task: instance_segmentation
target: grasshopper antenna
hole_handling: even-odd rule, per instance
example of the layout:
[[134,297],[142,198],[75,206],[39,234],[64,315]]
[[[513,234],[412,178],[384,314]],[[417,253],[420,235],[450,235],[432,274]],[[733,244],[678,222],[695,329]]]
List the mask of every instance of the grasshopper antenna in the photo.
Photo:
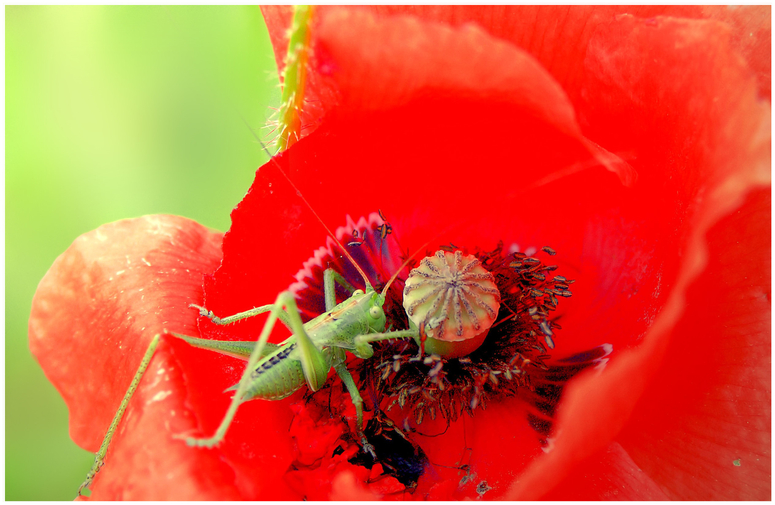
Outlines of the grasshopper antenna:
[[424,249],[434,240],[449,229],[449,227],[441,232],[435,235],[429,240],[426,242],[413,253],[407,257],[407,258],[402,264],[394,273],[389,280],[385,285],[381,293],[382,296],[385,296],[390,286],[396,279],[402,270],[408,266],[409,264],[418,253]]
[[283,176],[293,188],[304,203],[318,220],[329,235],[339,247],[346,257],[362,277],[368,287],[371,283],[365,273],[331,230],[327,226],[314,209],[308,202],[301,192],[287,175],[280,165],[275,159],[264,143],[256,133],[242,114],[240,116],[251,133],[261,146],[264,151],[269,157],[270,161],[273,163]]

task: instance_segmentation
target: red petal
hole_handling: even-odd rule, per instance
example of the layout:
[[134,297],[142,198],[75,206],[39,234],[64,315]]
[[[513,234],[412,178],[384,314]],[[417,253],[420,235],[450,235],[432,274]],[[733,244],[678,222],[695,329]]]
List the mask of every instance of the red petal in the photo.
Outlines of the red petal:
[[419,18],[441,22],[454,26],[474,22],[496,37],[512,42],[535,56],[573,97],[573,89],[580,90],[574,83],[577,77],[583,76],[584,59],[590,44],[590,39],[597,32],[605,32],[620,14],[628,14],[645,19],[661,16],[695,19],[712,19],[727,23],[732,30],[732,47],[744,57],[756,75],[759,82],[760,96],[770,98],[771,6],[656,6],[460,6],[413,6],[409,7],[391,6],[378,6],[370,8],[382,15],[410,14]]
[[93,451],[99,447],[102,437],[153,335],[164,329],[186,333],[195,321],[195,313],[185,308],[201,297],[201,275],[217,266],[220,256],[220,234],[212,232],[192,221],[172,216],[149,216],[143,218],[110,223],[80,237],[59,257],[41,282],[34,297],[29,327],[31,348],[49,378],[61,391],[71,411],[71,435],[76,442]]
[[[622,18],[606,37],[600,36],[593,45],[597,52],[588,55],[588,63],[600,81],[589,85],[589,104],[597,104],[595,124],[616,124],[622,130],[634,133],[626,136],[620,133],[605,144],[650,142],[652,149],[641,148],[646,163],[655,169],[652,173],[642,169],[639,185],[655,188],[654,201],[661,201],[658,188],[671,180],[679,183],[674,190],[679,199],[678,213],[682,216],[676,235],[664,229],[659,240],[685,252],[681,269],[672,274],[670,262],[663,265],[662,288],[671,287],[670,297],[647,334],[644,345],[635,352],[616,360],[601,377],[582,379],[570,388],[561,408],[560,438],[555,451],[537,463],[515,487],[513,496],[539,496],[542,489],[549,489],[558,475],[615,435],[624,423],[647,378],[653,374],[682,308],[685,286],[702,270],[705,260],[703,233],[723,215],[739,203],[749,187],[769,182],[769,107],[756,101],[755,85],[725,45],[724,30],[714,23],[660,20],[655,27],[634,18]],[[654,69],[646,70],[641,62],[657,61]],[[640,108],[644,104],[653,104],[656,115]],[[647,162],[659,156],[667,156],[662,163]],[[670,214],[659,214],[660,219],[670,219]],[[658,256],[670,259],[669,250]],[[641,208],[649,209],[644,200]]]
[[583,464],[576,466],[570,474],[553,490],[542,497],[543,500],[564,501],[589,501],[668,500],[667,496],[653,480],[637,466],[630,456],[618,443],[612,442],[605,448],[586,460]]
[[675,329],[665,359],[618,440],[642,469],[651,476],[672,499],[691,500],[767,500],[771,498],[770,480],[771,458],[771,359],[770,194],[768,190],[753,192],[743,207],[711,229],[708,235],[709,263],[702,275],[688,290],[685,314]]
[[[431,496],[432,499],[478,499],[483,485],[491,489],[480,495],[488,499],[501,499],[509,484],[529,465],[532,459],[542,453],[536,432],[529,426],[524,409],[525,405],[516,399],[488,403],[486,410],[477,410],[473,418],[464,415],[446,429],[446,422],[439,418],[436,422],[424,421],[417,431],[434,437],[414,436],[414,440],[424,449],[431,464],[423,478],[427,482],[452,481],[456,484],[445,495]],[[470,464],[470,472],[461,466]]]
[[[335,88],[337,103],[324,104],[327,108],[348,107],[361,111],[378,111],[400,106],[431,90],[443,90],[449,94],[475,93],[495,101],[505,101],[522,109],[524,115],[534,116],[565,133],[578,135],[573,109],[560,87],[531,57],[471,26],[452,29],[442,25],[423,23],[408,17],[387,18],[379,21],[367,13],[344,9],[325,11],[319,22],[317,37],[318,66],[315,71],[323,77],[322,85]],[[489,131],[489,124],[482,122],[483,132]],[[350,30],[342,31],[341,26],[350,26]]]
[[[475,24],[497,38],[508,41],[532,54],[560,83],[571,96],[572,101],[576,103],[580,90],[579,79],[583,79],[585,57],[591,37],[598,32],[605,32],[620,14],[629,14],[643,19],[665,16],[694,19],[714,19],[730,26],[732,47],[746,60],[758,79],[760,96],[769,99],[770,94],[771,10],[770,6],[367,6],[357,6],[349,10],[366,10],[381,18],[402,15],[455,27],[467,24]],[[266,6],[262,8],[274,49],[278,68],[282,71],[288,43],[288,32],[292,16],[292,8],[288,6]],[[319,80],[312,74],[309,86],[311,112],[309,122],[313,124],[322,112],[317,102],[332,96],[319,93]],[[320,11],[339,8],[319,7]]]
[[[59,257],[41,282],[34,297],[29,327],[31,349],[51,381],[61,392],[71,412],[70,429],[72,438],[86,449],[96,451],[153,335],[164,330],[192,333],[196,314],[186,308],[188,304],[200,300],[202,274],[216,267],[220,258],[220,233],[212,232],[194,222],[173,216],[149,216],[109,224],[78,238],[68,250]],[[94,497],[105,499],[187,499],[207,497],[237,496],[221,485],[229,471],[211,454],[201,451],[193,455],[183,442],[172,439],[172,435],[190,430],[196,423],[185,405],[184,380],[167,344],[162,343],[114,439],[106,463],[94,483]]]
[[[388,109],[404,105],[421,94],[433,90],[444,90],[452,95],[464,92],[510,102],[566,133],[578,136],[578,130],[570,104],[557,84],[526,54],[498,41],[472,26],[452,29],[440,24],[422,23],[411,17],[388,17],[381,20],[361,9],[324,8],[317,11],[314,35],[315,52],[308,87],[311,102],[322,101],[320,112],[315,119],[336,107],[352,108],[362,112]],[[287,33],[280,29],[289,19],[289,8],[263,8],[275,43],[276,58],[284,58],[286,43],[276,37],[287,37]]]
[[770,191],[757,191],[750,196],[743,207],[714,226],[708,235],[709,249],[709,266],[687,292],[687,306],[683,318],[676,326],[664,360],[616,442],[576,466],[560,484],[543,498],[558,500],[696,499],[766,500],[770,498],[770,282]]

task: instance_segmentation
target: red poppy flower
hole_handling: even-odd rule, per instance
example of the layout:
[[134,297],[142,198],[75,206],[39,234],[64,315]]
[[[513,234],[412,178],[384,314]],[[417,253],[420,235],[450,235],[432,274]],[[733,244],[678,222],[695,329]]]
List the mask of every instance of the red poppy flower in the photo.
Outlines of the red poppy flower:
[[[243,404],[224,442],[215,449],[189,449],[179,436],[212,434],[230,401],[221,391],[238,381],[243,365],[233,359],[164,339],[113,441],[106,464],[92,485],[94,499],[410,498],[615,499],[766,499],[770,498],[769,234],[770,198],[769,9],[684,8],[678,10],[597,8],[519,8],[443,9],[433,7],[406,14],[394,9],[332,8],[316,12],[306,121],[311,132],[277,159],[287,175],[329,227],[382,209],[404,253],[451,243],[473,250],[491,251],[500,243],[553,248],[562,274],[575,280],[572,298],[560,302],[563,329],[555,335],[554,361],[605,345],[611,350],[605,370],[582,372],[556,392],[549,446],[543,446],[523,397],[501,397],[454,422],[437,438],[412,433],[402,460],[420,474],[412,491],[382,461],[368,468],[347,436],[352,424],[324,414],[353,415],[338,383],[330,388],[331,407],[296,396],[280,402],[256,401]],[[162,330],[234,339],[255,339],[263,320],[216,329],[187,307],[191,303],[203,304],[221,316],[273,301],[326,239],[326,232],[275,166],[261,167],[248,194],[232,213],[232,229],[222,237],[180,217],[158,216],[106,225],[78,239],[55,263],[36,292],[30,323],[31,347],[47,374],[62,393],[71,411],[71,437],[95,452],[151,337]],[[288,24],[289,10],[264,10],[278,53]],[[422,423],[425,435],[446,429],[441,417]]]

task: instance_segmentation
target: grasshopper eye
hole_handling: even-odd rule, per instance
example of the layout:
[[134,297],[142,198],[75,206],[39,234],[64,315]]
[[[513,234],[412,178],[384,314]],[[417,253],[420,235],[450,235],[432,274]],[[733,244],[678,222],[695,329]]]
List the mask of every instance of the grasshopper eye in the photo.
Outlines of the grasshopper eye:
[[358,296],[364,294],[364,291],[360,289],[356,289],[352,294],[352,296]]
[[372,306],[369,311],[370,316],[374,319],[378,319],[383,316],[383,311],[381,307],[377,306]]

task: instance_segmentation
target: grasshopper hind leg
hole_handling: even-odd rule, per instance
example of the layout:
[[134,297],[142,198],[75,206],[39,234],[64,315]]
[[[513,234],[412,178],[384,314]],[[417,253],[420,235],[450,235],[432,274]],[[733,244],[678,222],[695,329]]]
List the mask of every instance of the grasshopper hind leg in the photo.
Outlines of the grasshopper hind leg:
[[78,489],[77,496],[82,496],[84,491],[88,489],[97,473],[104,464],[108,447],[129,403],[137,388],[154,354],[160,340],[161,334],[157,334],[153,338],[129,387],[107,431],[99,450],[96,454],[94,463],[88,473],[85,480]]
[[[249,399],[249,392],[253,379],[253,372],[261,359],[270,334],[277,320],[281,318],[282,313],[289,318],[291,330],[296,337],[300,351],[304,377],[312,390],[318,390],[326,380],[327,373],[331,365],[317,348],[306,333],[292,293],[284,292],[279,294],[274,304],[266,307],[271,307],[270,314],[264,326],[257,342],[250,355],[248,363],[227,411],[215,434],[211,437],[202,439],[194,438],[185,438],[188,446],[203,447],[213,447],[222,441],[240,405]],[[283,308],[287,308],[287,312],[283,312]]]

